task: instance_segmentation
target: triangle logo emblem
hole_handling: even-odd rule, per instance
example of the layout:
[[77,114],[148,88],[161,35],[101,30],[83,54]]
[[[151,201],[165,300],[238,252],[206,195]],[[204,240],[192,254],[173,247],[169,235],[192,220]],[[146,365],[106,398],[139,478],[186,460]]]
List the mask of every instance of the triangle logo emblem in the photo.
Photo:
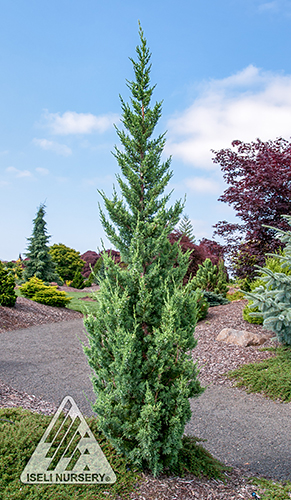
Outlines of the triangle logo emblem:
[[115,483],[116,477],[109,463],[75,402],[72,397],[66,396],[59,407],[50,424],[41,439],[29,461],[22,473],[20,478],[23,483],[30,484],[110,484]]

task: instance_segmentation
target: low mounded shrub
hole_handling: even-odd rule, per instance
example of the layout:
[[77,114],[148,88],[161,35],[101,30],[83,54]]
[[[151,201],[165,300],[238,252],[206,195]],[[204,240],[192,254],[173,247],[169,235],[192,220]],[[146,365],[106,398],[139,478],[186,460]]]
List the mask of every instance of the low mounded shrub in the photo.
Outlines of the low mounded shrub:
[[19,289],[24,297],[31,299],[35,294],[38,291],[46,286],[43,281],[35,276],[31,278],[19,288]]
[[19,288],[20,291],[23,296],[32,300],[36,302],[51,306],[64,307],[68,304],[71,299],[66,296],[65,292],[58,291],[56,286],[48,286],[44,284],[42,280],[39,279],[35,277],[30,278],[26,283]]
[[237,291],[233,293],[227,293],[226,297],[230,302],[239,300],[243,300],[244,298],[244,293],[240,291]]
[[33,300],[39,303],[41,303],[47,305],[60,307],[64,307],[69,303],[71,299],[66,296],[65,292],[61,292],[56,290],[56,287],[47,287],[46,289],[42,289],[36,292],[32,299]]
[[212,307],[220,305],[225,305],[230,303],[230,301],[222,295],[214,292],[208,291],[203,291],[205,299],[206,299],[209,304],[209,307]]
[[243,319],[252,324],[263,324],[263,318],[262,316],[254,317],[255,316],[250,316],[250,313],[254,313],[254,312],[258,313],[259,311],[259,307],[251,308],[251,306],[253,303],[254,302],[250,300],[243,310]]

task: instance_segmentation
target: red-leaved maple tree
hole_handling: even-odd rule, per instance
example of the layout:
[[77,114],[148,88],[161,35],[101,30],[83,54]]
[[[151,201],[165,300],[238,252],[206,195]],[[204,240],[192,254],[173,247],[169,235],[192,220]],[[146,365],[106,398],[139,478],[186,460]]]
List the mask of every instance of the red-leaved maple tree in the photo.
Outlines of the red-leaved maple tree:
[[274,141],[263,142],[257,138],[256,142],[247,143],[237,140],[232,142],[232,149],[224,149],[212,152],[216,155],[213,159],[214,163],[220,164],[225,181],[230,185],[218,200],[227,203],[233,207],[238,217],[242,220],[242,224],[236,224],[225,221],[220,221],[213,227],[217,228],[214,233],[226,239],[228,247],[232,253],[235,265],[235,274],[242,278],[254,275],[254,264],[265,265],[265,252],[273,252],[283,245],[275,236],[275,231],[262,226],[267,225],[285,230],[291,229],[281,214],[291,214],[291,142],[279,137]]

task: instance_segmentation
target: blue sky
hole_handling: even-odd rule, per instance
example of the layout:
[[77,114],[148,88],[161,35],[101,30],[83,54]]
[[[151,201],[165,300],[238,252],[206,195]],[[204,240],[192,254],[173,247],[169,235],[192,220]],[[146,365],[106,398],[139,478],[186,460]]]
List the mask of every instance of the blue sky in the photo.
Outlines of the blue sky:
[[168,131],[164,158],[172,154],[173,176],[167,190],[174,189],[170,204],[187,195],[185,211],[191,219],[197,239],[212,237],[214,224],[221,220],[235,221],[235,214],[231,208],[217,200],[226,188],[219,165],[213,164],[211,150],[230,147],[232,140],[271,140],[280,136],[291,139],[291,0],[233,0],[150,0],[146,2],[138,0],[30,0],[26,2],[0,0],[0,55],[1,67],[0,90],[0,260],[12,260],[24,253],[32,230],[32,221],[40,204],[46,202],[46,221],[51,244],[62,243],[79,251],[94,250],[101,246],[100,238],[110,247],[99,220],[98,204],[101,200],[96,189],[102,189],[110,198],[119,168],[111,152],[118,140],[113,124],[119,124],[120,114],[119,93],[127,102],[129,95],[125,80],[134,78],[129,57],[135,57],[135,48],[138,42],[138,19],[140,20],[152,54],[152,82],[157,84],[153,100],[163,100],[163,113],[156,132]]

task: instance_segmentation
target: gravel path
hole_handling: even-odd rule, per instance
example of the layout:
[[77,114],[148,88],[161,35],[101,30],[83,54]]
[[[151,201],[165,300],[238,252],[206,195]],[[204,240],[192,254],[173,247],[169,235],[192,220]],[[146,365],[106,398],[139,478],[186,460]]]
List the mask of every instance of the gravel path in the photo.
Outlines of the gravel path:
[[[207,439],[204,445],[215,456],[229,465],[246,468],[253,474],[261,474],[275,479],[291,480],[291,403],[284,404],[267,400],[259,395],[250,395],[239,389],[217,385],[210,385],[203,395],[191,401],[193,416],[186,428],[186,433]],[[72,395],[84,415],[93,415],[90,403],[95,400],[90,380],[90,369],[82,349],[80,341],[87,342],[82,319],[64,322],[45,324],[20,330],[7,331],[1,334],[0,371],[0,379],[20,391],[25,391],[57,406],[66,395]]]

